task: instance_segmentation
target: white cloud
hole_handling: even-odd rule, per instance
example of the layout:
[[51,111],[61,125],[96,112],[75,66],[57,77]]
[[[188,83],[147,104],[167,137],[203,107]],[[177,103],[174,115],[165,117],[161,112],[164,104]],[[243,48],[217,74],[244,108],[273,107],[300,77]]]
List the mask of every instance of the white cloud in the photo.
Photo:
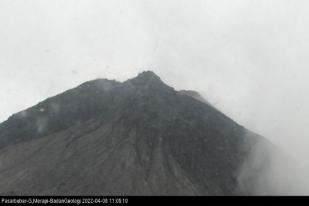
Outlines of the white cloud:
[[240,123],[269,138],[295,155],[304,159],[307,155],[309,129],[307,125],[309,116],[308,75],[308,63],[309,43],[308,30],[309,16],[307,10],[309,2],[304,0],[295,1],[289,0],[192,0],[134,0],[130,1],[118,0],[29,0],[25,1],[11,0],[1,0],[0,8],[0,120],[4,120],[13,113],[33,105],[42,100],[88,80],[100,77],[115,78],[122,81],[145,69],[152,69],[168,83],[179,89],[197,89],[212,103]]

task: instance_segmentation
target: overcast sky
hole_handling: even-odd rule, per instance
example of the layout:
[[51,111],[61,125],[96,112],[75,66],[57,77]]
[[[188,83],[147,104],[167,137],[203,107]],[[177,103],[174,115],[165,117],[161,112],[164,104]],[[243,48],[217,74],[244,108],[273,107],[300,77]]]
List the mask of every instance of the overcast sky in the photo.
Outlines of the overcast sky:
[[142,70],[153,70],[167,83],[177,89],[193,89],[198,91],[219,109],[241,124],[265,136],[281,146],[289,149],[306,159],[305,151],[309,145],[309,97],[308,93],[309,85],[309,34],[309,1],[303,0],[211,0],[129,0],[0,0],[0,121],[6,120],[10,115],[33,105],[46,98],[78,85],[84,81],[96,78],[110,78],[122,81],[132,77]]

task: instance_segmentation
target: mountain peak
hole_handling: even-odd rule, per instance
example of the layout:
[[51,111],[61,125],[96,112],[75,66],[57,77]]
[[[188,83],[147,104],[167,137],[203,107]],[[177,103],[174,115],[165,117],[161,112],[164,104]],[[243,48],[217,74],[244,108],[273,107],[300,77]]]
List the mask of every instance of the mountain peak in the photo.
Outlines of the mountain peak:
[[123,83],[102,79],[90,81],[56,96],[48,99],[24,111],[0,125],[0,195],[186,195],[247,195],[257,172],[245,177],[243,190],[235,192],[238,187],[238,179],[234,176],[240,170],[251,148],[246,145],[247,138],[257,138],[238,124],[207,104],[202,104],[180,94],[185,94],[194,98],[199,97],[198,93],[191,91],[177,92],[167,85],[152,71],[146,71],[141,73],[136,77]]
[[150,87],[154,87],[152,86],[159,87],[157,86],[161,87],[163,85],[165,85],[162,81],[159,76],[158,76],[152,71],[144,71],[140,73],[134,78],[127,80],[126,83],[135,85],[136,86],[140,86],[149,88]]
[[157,75],[152,71],[148,70],[149,71],[144,71],[138,74],[139,75],[135,78],[137,79],[145,81],[161,81],[160,77]]

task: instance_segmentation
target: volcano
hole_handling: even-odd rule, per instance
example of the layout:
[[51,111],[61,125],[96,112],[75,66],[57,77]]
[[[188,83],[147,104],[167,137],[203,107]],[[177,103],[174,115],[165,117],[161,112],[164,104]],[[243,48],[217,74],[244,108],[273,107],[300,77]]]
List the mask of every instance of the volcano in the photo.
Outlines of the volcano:
[[167,85],[154,73],[150,71],[140,73],[137,77],[121,82],[104,79],[98,79],[86,82],[77,87],[45,100],[34,106],[11,116],[8,120],[0,124],[0,195],[7,195],[245,195],[250,194],[250,187],[242,187],[250,184],[255,174],[245,183],[239,183],[239,174],[243,164],[248,158],[252,149],[257,142],[265,142],[264,138],[246,129],[222,113],[195,91],[178,91]]

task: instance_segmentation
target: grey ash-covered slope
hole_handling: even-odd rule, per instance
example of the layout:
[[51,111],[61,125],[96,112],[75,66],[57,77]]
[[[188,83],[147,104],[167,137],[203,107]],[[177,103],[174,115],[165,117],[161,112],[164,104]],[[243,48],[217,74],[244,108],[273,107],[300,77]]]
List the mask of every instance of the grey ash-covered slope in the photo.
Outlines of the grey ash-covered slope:
[[224,195],[245,194],[238,189],[238,173],[249,152],[248,141],[258,141],[259,137],[245,129],[206,102],[196,99],[196,92],[179,92],[163,83],[153,72],[148,71],[140,74],[134,78],[121,83],[104,79],[100,79],[88,82],[42,102],[35,106],[14,115],[0,125],[0,194],[27,195]]

